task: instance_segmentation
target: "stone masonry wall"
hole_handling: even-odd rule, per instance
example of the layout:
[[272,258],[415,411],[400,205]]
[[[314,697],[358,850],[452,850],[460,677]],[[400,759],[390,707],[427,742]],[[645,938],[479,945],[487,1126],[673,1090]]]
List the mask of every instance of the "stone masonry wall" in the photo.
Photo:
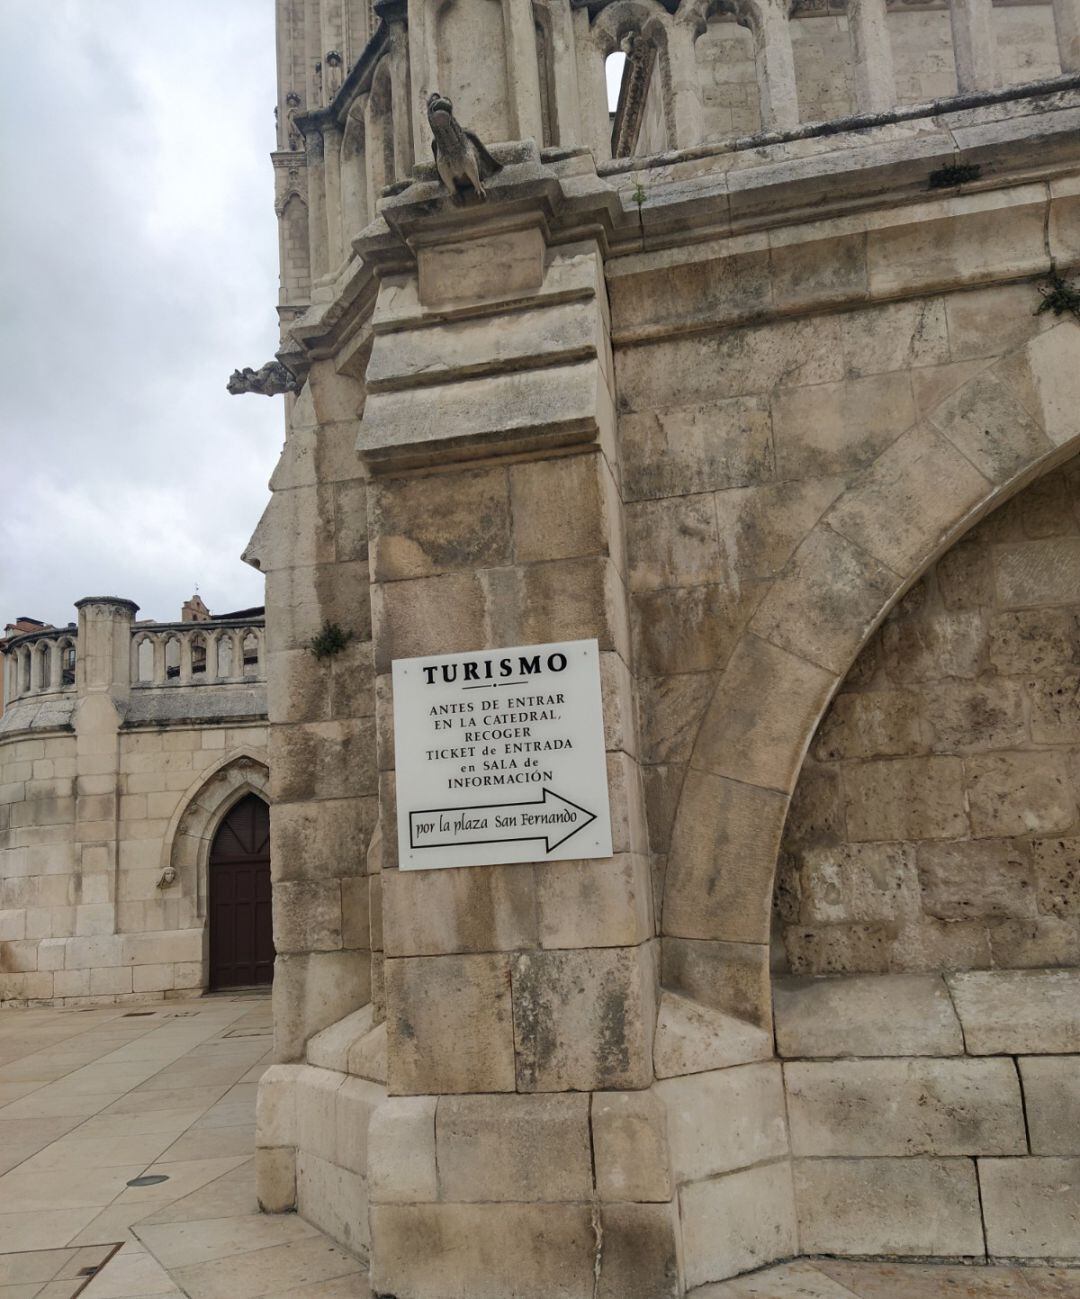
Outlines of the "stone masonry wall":
[[248,724],[167,728],[119,733],[105,753],[79,756],[75,733],[18,733],[0,739],[0,1001],[114,1002],[206,987],[205,897],[200,907],[196,864],[182,859],[188,845],[178,844],[179,879],[168,890],[158,888],[174,816],[199,790],[202,778],[231,754],[266,755],[266,726]]
[[890,615],[854,664],[815,737],[789,815],[775,903],[786,953],[794,972],[921,970],[1080,964],[1080,829],[1076,793],[1080,736],[1080,464],[1075,460],[1033,484],[978,525],[931,569]]

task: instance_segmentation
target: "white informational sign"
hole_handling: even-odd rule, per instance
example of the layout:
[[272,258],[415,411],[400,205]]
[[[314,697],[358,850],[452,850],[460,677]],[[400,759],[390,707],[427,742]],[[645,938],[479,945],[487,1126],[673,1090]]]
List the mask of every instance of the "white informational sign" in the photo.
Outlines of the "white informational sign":
[[514,862],[608,857],[612,851],[598,650],[596,639],[406,659],[392,662],[399,860],[400,869],[428,869]]

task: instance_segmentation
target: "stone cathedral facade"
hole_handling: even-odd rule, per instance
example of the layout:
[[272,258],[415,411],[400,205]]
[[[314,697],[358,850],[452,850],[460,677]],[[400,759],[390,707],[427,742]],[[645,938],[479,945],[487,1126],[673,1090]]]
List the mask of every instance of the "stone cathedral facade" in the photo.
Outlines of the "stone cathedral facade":
[[[281,242],[281,360],[291,372],[285,447],[246,559],[265,572],[277,1061],[259,1086],[258,1178],[266,1211],[297,1210],[370,1261],[374,1293],[399,1299],[666,1299],[798,1254],[1080,1261],[1080,65],[1080,2],[694,0],[278,0],[278,149],[273,158]],[[613,855],[407,871],[398,862],[392,664],[404,658],[582,639],[599,642]],[[501,164],[486,198],[451,199],[433,168],[426,101],[438,90]],[[617,109],[607,109],[606,61],[626,54]]]

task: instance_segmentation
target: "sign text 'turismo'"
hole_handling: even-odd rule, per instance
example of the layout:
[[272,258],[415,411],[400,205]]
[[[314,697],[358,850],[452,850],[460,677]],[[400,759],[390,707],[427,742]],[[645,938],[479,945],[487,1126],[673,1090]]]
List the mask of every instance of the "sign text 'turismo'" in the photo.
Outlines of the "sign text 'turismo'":
[[612,852],[597,641],[589,640],[398,660],[393,663],[394,707],[399,862],[401,869],[424,869],[524,861],[606,857]]

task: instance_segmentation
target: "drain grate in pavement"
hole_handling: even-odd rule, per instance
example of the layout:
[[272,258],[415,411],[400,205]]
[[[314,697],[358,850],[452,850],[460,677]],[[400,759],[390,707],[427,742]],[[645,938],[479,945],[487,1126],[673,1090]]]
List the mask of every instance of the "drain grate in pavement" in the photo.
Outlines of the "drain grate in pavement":
[[142,1017],[155,1015],[158,1012],[150,1010],[146,1011],[126,1012],[122,1017]]
[[161,1174],[150,1174],[137,1177],[125,1183],[129,1187],[145,1187],[159,1184],[169,1180],[169,1176]]

